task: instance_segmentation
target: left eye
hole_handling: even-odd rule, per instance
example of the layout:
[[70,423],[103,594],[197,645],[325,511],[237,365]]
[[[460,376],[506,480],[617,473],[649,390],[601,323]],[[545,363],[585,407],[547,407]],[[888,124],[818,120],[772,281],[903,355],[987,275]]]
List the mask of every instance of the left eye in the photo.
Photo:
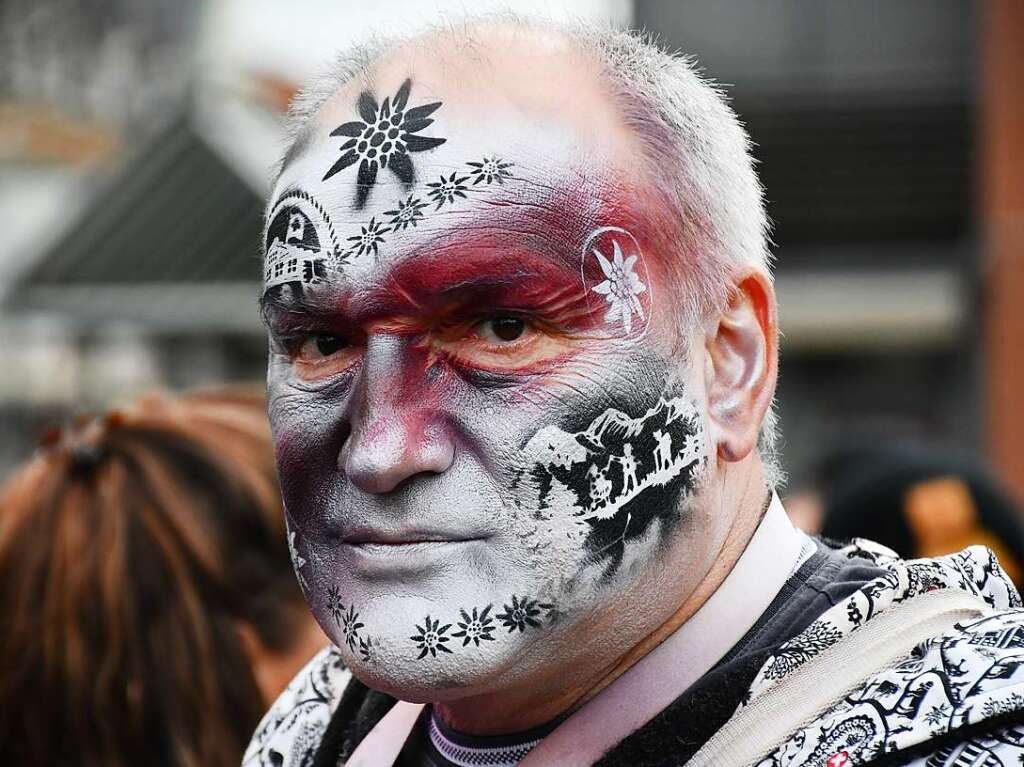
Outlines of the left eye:
[[487,340],[499,343],[508,343],[518,340],[527,331],[527,322],[519,317],[493,317],[478,323],[478,332]]

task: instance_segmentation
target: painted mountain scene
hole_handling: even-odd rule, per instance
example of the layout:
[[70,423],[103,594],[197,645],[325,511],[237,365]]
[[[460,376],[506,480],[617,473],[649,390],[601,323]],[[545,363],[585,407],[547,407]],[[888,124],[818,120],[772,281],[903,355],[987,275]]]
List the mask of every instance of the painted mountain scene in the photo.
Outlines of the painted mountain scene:
[[669,527],[679,518],[678,500],[691,492],[703,467],[704,454],[701,424],[694,406],[682,397],[664,398],[638,419],[611,408],[593,421],[585,431],[573,434],[553,426],[540,430],[523,449],[532,464],[529,474],[540,492],[538,517],[550,519],[554,514],[570,513],[579,524],[587,526],[584,544],[594,561],[608,561],[603,575],[608,578],[618,570],[626,543],[643,537],[656,520]]

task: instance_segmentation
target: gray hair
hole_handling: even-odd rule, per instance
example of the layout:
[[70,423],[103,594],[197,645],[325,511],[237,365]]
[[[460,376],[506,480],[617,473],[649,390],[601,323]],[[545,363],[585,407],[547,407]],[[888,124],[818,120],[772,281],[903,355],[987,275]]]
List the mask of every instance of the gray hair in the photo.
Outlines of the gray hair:
[[[597,24],[578,22],[567,24],[503,14],[474,18],[400,39],[376,39],[345,51],[326,73],[300,92],[290,108],[286,126],[290,146],[277,172],[306,147],[312,136],[313,119],[322,106],[347,83],[358,79],[369,80],[374,65],[398,47],[419,41],[455,38],[458,50],[478,49],[481,34],[498,27],[527,32],[559,33],[575,50],[597,61],[627,123],[641,141],[649,174],[666,195],[677,226],[669,241],[675,251],[686,254],[685,269],[676,268],[687,288],[682,291],[681,319],[686,325],[713,316],[730,298],[735,273],[753,266],[770,274],[769,223],[764,206],[762,187],[754,170],[750,140],[722,90],[700,73],[693,58],[664,50],[650,35]],[[772,406],[762,424],[757,445],[771,486],[784,483],[777,447],[777,416]]]

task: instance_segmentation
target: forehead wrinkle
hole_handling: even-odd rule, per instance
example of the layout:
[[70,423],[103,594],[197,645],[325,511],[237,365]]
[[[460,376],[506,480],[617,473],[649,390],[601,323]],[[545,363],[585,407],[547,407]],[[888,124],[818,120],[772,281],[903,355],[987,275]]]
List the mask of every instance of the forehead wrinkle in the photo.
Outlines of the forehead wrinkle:
[[485,209],[448,214],[453,216],[453,224],[433,232],[422,241],[404,250],[392,263],[393,268],[405,267],[410,261],[421,260],[434,264],[446,255],[457,259],[461,250],[471,246],[484,250],[511,248],[547,257],[573,267],[579,256],[578,251],[588,226],[572,209],[554,208],[538,203],[498,202],[490,201]]
[[566,285],[578,286],[577,255],[560,242],[543,242],[526,229],[526,237],[516,233],[515,249],[521,253],[521,257],[510,256],[510,229],[478,222],[460,228],[456,234],[448,231],[409,250],[398,260],[393,261],[377,278],[352,294],[349,304],[352,314],[361,319],[404,312],[420,313],[444,308],[434,302],[466,300],[493,301],[507,289],[512,289],[520,298],[544,296],[558,304]]

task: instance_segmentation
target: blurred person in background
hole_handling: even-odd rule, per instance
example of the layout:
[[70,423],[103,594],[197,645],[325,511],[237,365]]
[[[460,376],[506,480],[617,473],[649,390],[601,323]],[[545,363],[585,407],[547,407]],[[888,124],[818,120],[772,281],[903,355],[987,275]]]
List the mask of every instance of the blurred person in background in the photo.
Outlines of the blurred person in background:
[[862,536],[890,548],[903,558],[941,556],[979,543],[992,549],[1019,590],[1023,584],[1021,564],[1024,560],[1024,526],[1020,510],[999,481],[979,459],[952,448],[939,448],[916,443],[864,438],[850,442],[827,455],[817,467],[815,486],[787,498],[787,509],[800,528],[841,542]]
[[0,748],[5,764],[110,766],[221,767],[238,764],[245,744],[267,705],[326,640],[309,614],[291,568],[262,393],[225,389],[177,397],[150,396],[103,417],[83,419],[70,429],[50,434],[41,452],[8,481],[0,498]]

